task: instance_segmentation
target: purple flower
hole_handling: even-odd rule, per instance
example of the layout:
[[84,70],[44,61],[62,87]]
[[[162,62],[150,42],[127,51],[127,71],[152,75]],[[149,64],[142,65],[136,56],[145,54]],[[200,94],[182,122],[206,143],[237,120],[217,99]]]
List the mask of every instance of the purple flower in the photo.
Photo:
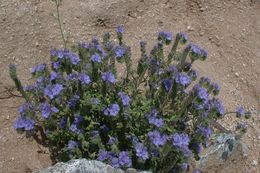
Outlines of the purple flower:
[[104,161],[108,159],[109,158],[109,154],[106,150],[102,149],[100,149],[98,155],[98,160],[103,162]]
[[168,72],[174,73],[178,71],[178,70],[175,66],[171,65],[169,65],[167,69]]
[[202,151],[202,145],[200,144],[201,143],[195,142],[191,144],[191,148],[197,153],[201,153]]
[[211,103],[212,108],[216,109],[217,113],[221,116],[223,116],[225,112],[224,106],[223,106],[222,102],[218,99],[213,99],[212,98]]
[[79,73],[81,74],[78,74],[78,78],[79,80],[82,84],[86,84],[86,85],[91,83],[91,80],[89,76],[83,73]]
[[212,133],[212,129],[210,127],[198,126],[197,125],[197,129],[196,132],[200,134],[206,138],[207,139],[209,139],[211,137]]
[[58,62],[52,62],[52,65],[53,69],[57,70],[58,69],[59,69],[61,64],[58,60]]
[[35,85],[36,89],[41,89],[48,83],[49,83],[48,79],[46,77],[42,76],[40,76],[40,77],[36,79]]
[[59,57],[57,58],[61,59],[65,57],[67,52],[69,51],[65,49],[58,50],[54,49],[51,49],[51,53],[50,51],[52,57]]
[[25,116],[26,112],[30,109],[31,106],[27,103],[25,103],[19,106],[19,110],[18,110],[21,116]]
[[80,123],[84,121],[84,118],[82,116],[78,115],[79,116],[76,116],[73,122],[70,127],[70,130],[75,133],[77,134],[81,134],[83,130],[79,128]]
[[115,168],[119,168],[120,167],[119,160],[117,157],[111,156],[110,157],[110,162],[109,162],[111,166]]
[[125,31],[123,26],[119,26],[116,28],[116,32],[119,34],[123,34],[124,32]]
[[172,141],[174,146],[179,147],[188,146],[190,141],[189,136],[187,134],[183,133],[175,133],[172,137]]
[[52,100],[55,96],[59,95],[63,88],[61,84],[57,84],[53,85],[48,85],[44,90],[44,94],[50,98]]
[[236,116],[239,117],[239,118],[244,116],[245,114],[245,109],[244,108],[240,106],[241,107],[237,107],[236,112]]
[[107,125],[103,124],[105,125],[101,125],[100,128],[102,131],[106,133],[110,130]]
[[164,120],[162,118],[158,118],[157,115],[158,115],[158,111],[156,109],[152,109],[147,116],[147,117],[149,124],[155,125],[157,128],[158,126],[158,128],[163,126],[164,124]]
[[163,134],[162,134],[156,130],[149,132],[148,135],[153,144],[158,147],[163,145],[165,144],[167,140],[167,136]]
[[78,75],[78,74],[74,72],[69,74],[68,74],[66,78],[69,82],[70,81],[77,80],[79,76]]
[[132,161],[130,157],[128,152],[124,151],[123,151],[119,153],[119,159],[118,157],[119,161],[119,164],[122,166],[127,167],[131,167],[132,165]]
[[91,138],[95,138],[99,137],[99,131],[95,130],[93,131],[92,131],[89,133]]
[[179,38],[182,43],[186,43],[188,39],[188,37],[187,33],[183,32],[181,32],[177,34],[177,38],[178,36]]
[[66,126],[67,122],[67,118],[63,117],[65,118],[63,118],[60,120],[60,124],[59,124],[61,129],[64,129]]
[[50,80],[53,81],[59,77],[59,74],[57,72],[53,71],[52,71],[50,75]]
[[173,81],[168,79],[164,79],[162,82],[163,86],[167,93],[168,92],[171,90],[173,83]]
[[47,66],[45,65],[47,64],[40,64],[32,68],[31,73],[34,73],[32,74],[45,71]]
[[175,79],[176,83],[181,84],[183,86],[188,86],[191,82],[191,80],[189,76],[183,73],[179,73],[179,75],[178,73]]
[[107,54],[104,49],[103,49],[101,45],[96,45],[96,48],[98,52],[102,54],[103,57],[106,57],[107,55]]
[[208,101],[208,96],[209,96],[206,89],[205,89],[198,84],[196,84],[195,86],[194,84],[193,91],[195,95],[196,96],[200,99],[206,102]]
[[116,46],[115,50],[114,51],[117,59],[118,58],[122,58],[126,53],[127,49],[124,47],[120,46]]
[[23,129],[27,131],[30,131],[34,129],[35,121],[31,119],[29,119],[23,116],[20,116],[14,123],[13,125],[14,129],[18,130],[19,129]]
[[99,45],[98,37],[94,36],[91,41],[94,45],[94,46]]
[[137,157],[142,159],[143,160],[147,160],[149,158],[148,154],[147,147],[146,147],[141,143],[137,143],[135,146],[136,155]]
[[48,119],[51,115],[52,113],[56,113],[60,111],[56,108],[57,107],[52,106],[45,102],[46,103],[42,103],[40,106],[41,111],[42,115],[42,116],[44,119]]
[[80,99],[80,97],[78,95],[74,95],[68,102],[69,109],[70,108],[74,108],[78,103]]
[[109,83],[114,84],[116,83],[116,79],[113,73],[111,72],[105,72],[103,73],[102,74],[102,80]]
[[26,91],[32,91],[36,89],[36,86],[34,85],[27,85],[29,86],[25,86],[24,89]]
[[164,124],[164,120],[161,118],[157,118],[153,116],[149,116],[151,117],[148,117],[149,124],[155,125],[157,127],[162,127]]
[[129,106],[131,100],[129,96],[123,92],[119,92],[118,95],[121,99],[123,106]]
[[189,77],[193,80],[196,80],[198,76],[198,72],[195,70],[192,69],[187,73]]
[[213,94],[216,95],[218,94],[221,88],[220,87],[217,83],[212,83],[211,85]]
[[117,104],[113,104],[108,107],[109,108],[104,109],[103,113],[105,114],[103,115],[110,116],[115,116],[119,113],[120,109],[119,105]]
[[79,142],[78,142],[71,140],[68,142],[68,149],[71,150],[72,150],[78,147],[79,146]]
[[175,133],[172,137],[172,141],[174,146],[179,150],[186,156],[188,156],[192,155],[192,153],[189,149],[188,147],[190,140],[188,135],[184,133]]
[[191,57],[194,61],[195,60],[199,58],[202,58],[202,60],[206,59],[208,55],[208,52],[205,50],[201,48],[197,45],[193,44],[190,45],[191,51]]
[[73,65],[77,65],[80,61],[80,59],[78,55],[76,53],[72,52],[69,51],[66,55],[69,59]]
[[162,32],[159,32],[158,36],[158,40],[161,40],[167,43],[168,42],[172,41],[172,37],[173,37],[172,33],[164,31],[160,31]]
[[91,56],[90,60],[93,62],[100,63],[102,62],[101,59],[100,55],[96,53],[95,54]]
[[118,141],[117,137],[109,137],[109,138],[108,144],[111,145],[112,145],[118,142]]

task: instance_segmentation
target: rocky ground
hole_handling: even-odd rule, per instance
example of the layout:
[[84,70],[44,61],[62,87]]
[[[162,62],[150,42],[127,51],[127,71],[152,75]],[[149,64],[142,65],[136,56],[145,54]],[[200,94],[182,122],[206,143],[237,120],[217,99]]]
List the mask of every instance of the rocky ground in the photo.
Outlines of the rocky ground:
[[[140,40],[149,41],[150,48],[155,40],[159,30],[164,30],[176,32],[185,31],[189,34],[191,42],[197,43],[209,50],[209,58],[203,63],[199,62],[194,65],[204,75],[209,76],[222,86],[221,97],[227,109],[231,110],[240,105],[244,105],[253,112],[253,118],[248,121],[249,125],[248,133],[243,137],[243,141],[249,146],[249,155],[240,163],[234,163],[233,170],[226,170],[225,172],[245,173],[250,172],[255,173],[260,172],[260,83],[260,50],[260,0],[254,0],[88,0],[63,0],[61,7],[61,13],[62,23],[70,44],[71,45],[80,41],[88,40],[94,35],[100,35],[105,31],[113,31],[116,26],[120,24],[126,28],[125,40],[132,46],[134,60],[139,58],[138,46]],[[29,68],[40,62],[48,62],[50,47],[62,47],[62,42],[55,14],[55,5],[49,0],[0,0],[0,97],[6,96],[5,87],[13,85],[8,74],[8,63],[16,63],[20,77],[25,84],[30,79]],[[16,133],[12,128],[12,123],[18,114],[17,109],[22,100],[17,98],[0,100],[0,172],[13,173],[29,172],[43,168],[51,164],[47,150],[38,145],[34,141]],[[224,118],[221,123],[228,129],[232,129],[236,124],[234,116],[230,115]]]

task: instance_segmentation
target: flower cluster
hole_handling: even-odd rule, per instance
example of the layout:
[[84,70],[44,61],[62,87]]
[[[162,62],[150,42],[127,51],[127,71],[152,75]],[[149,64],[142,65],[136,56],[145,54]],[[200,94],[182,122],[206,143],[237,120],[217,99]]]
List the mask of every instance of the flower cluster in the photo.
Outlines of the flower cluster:
[[[149,55],[146,50],[146,42],[140,42],[141,57],[135,70],[132,66],[131,49],[123,40],[124,27],[120,26],[116,31],[118,42],[112,41],[110,33],[105,33],[102,41],[95,37],[88,43],[80,43],[71,50],[67,49],[51,49],[51,65],[50,69],[45,63],[33,67],[31,71],[36,83],[23,87],[16,74],[15,66],[10,66],[10,74],[20,92],[27,102],[19,107],[20,116],[14,123],[14,127],[17,131],[36,136],[40,134],[42,139],[47,141],[51,149],[54,149],[56,158],[64,161],[74,158],[81,158],[96,159],[109,164],[116,168],[126,168],[131,167],[158,172],[188,172],[188,162],[192,156],[198,159],[203,147],[207,147],[209,140],[216,129],[212,126],[213,122],[225,115],[225,110],[221,100],[217,98],[220,90],[219,86],[206,77],[199,77],[197,72],[192,67],[193,62],[197,60],[205,60],[208,55],[206,50],[194,44],[190,44],[184,48],[182,52],[177,51],[177,46],[186,44],[188,37],[184,32],[177,33],[175,40],[172,33],[164,31],[159,32],[158,41]],[[125,65],[125,75],[118,77],[117,72],[117,63]],[[238,117],[248,117],[244,109],[240,106],[235,112]],[[173,41],[173,45],[168,56],[164,56],[164,47],[171,44]],[[241,124],[237,128],[245,132],[247,125]]]

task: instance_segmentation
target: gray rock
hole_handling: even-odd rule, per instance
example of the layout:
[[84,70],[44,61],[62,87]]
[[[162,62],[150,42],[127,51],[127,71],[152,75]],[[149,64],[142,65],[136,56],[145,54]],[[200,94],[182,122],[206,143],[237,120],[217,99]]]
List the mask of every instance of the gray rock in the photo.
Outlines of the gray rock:
[[233,134],[227,133],[222,133],[217,136],[213,139],[213,143],[210,147],[205,150],[204,154],[201,155],[201,159],[197,162],[196,166],[200,169],[204,171],[209,171],[214,172],[216,171],[221,172],[221,170],[225,171],[226,170],[234,170],[233,167],[240,163],[241,164],[245,159],[248,155],[249,150],[247,145],[243,143],[238,139],[235,138],[237,137]]
[[74,159],[76,160],[72,160],[66,163],[60,162],[48,168],[34,173],[152,173],[147,171],[139,172],[134,169],[129,169],[125,171],[124,171],[120,169],[116,169],[106,164],[99,161],[83,159]]

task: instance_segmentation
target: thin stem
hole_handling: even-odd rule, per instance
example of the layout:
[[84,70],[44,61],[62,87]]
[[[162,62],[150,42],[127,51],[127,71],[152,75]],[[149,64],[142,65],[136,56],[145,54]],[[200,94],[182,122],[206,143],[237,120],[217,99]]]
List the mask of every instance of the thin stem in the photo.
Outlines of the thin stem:
[[61,23],[60,18],[59,8],[60,4],[60,0],[55,0],[56,6],[57,18],[59,25],[60,30],[63,41],[64,47],[67,48],[67,44],[64,34]]

